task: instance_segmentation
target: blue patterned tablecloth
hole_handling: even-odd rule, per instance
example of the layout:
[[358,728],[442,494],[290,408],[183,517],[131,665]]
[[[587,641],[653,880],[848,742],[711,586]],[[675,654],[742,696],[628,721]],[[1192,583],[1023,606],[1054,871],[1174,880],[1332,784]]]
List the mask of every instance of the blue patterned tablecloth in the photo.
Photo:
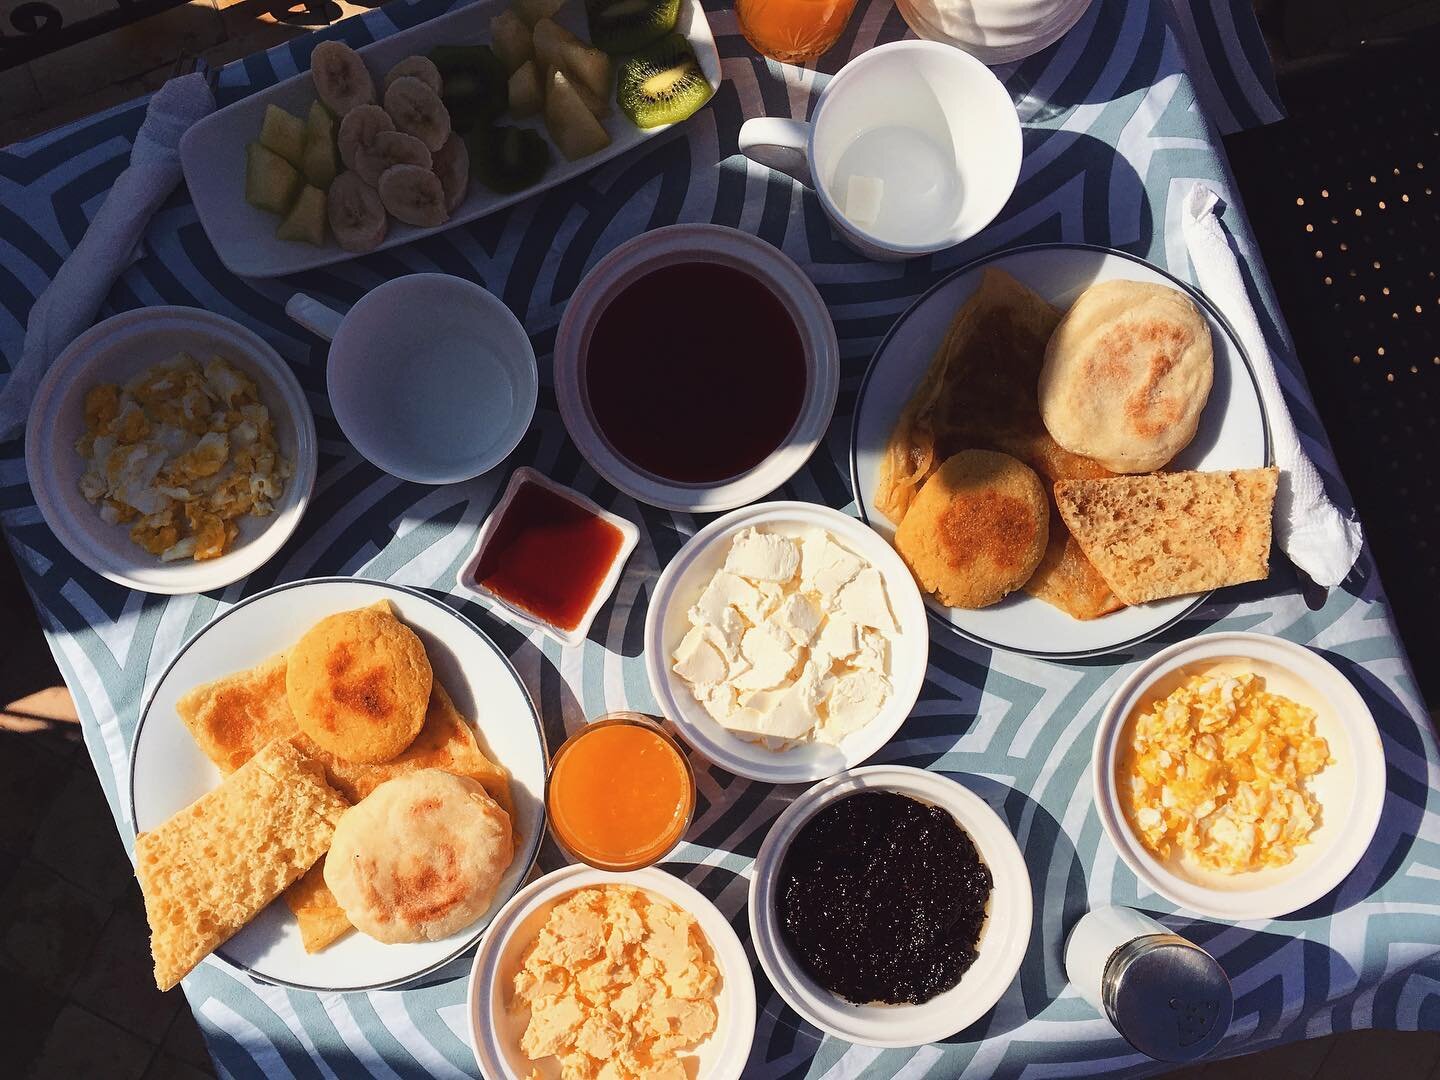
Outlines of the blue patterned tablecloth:
[[[195,305],[228,315],[260,332],[293,364],[317,417],[321,468],[311,508],[287,547],[252,578],[215,594],[169,598],[132,593],[102,580],[69,557],[42,522],[27,485],[19,444],[0,447],[0,515],[83,720],[88,747],[126,838],[126,753],[144,694],[186,638],[226,605],[278,582],[318,574],[353,574],[446,591],[510,465],[529,462],[641,524],[643,541],[584,647],[566,651],[458,597],[449,598],[509,652],[542,711],[553,746],[591,715],[621,707],[655,710],[636,645],[657,571],[703,521],[637,505],[596,479],[565,436],[548,379],[548,358],[564,303],[586,270],[615,245],[658,224],[713,220],[758,234],[795,257],[822,291],[840,336],[843,368],[839,404],[825,446],[778,496],[850,506],[845,444],[856,390],[872,350],[897,316],[927,287],[969,258],[1003,246],[1057,240],[1109,243],[1191,276],[1174,214],[1190,177],[1231,191],[1227,167],[1196,86],[1221,94],[1226,127],[1279,115],[1253,23],[1235,21],[1247,4],[1097,0],[1076,29],[1043,54],[1001,70],[1025,124],[1023,172],[1014,198],[994,226],[960,249],[898,265],[865,262],[835,240],[813,196],[739,156],[735,135],[748,115],[805,115],[818,89],[845,59],[906,29],[884,0],[863,6],[819,73],[760,61],[736,33],[733,13],[710,4],[726,79],[714,102],[691,122],[627,156],[503,213],[396,250],[278,282],[239,281],[221,268],[182,189],[159,212],[144,255],[116,284],[103,314],[161,302]],[[982,648],[937,631],[926,685],[912,717],[876,758],[960,774],[1003,813],[1021,842],[1036,891],[1031,945],[1020,975],[991,1015],[943,1044],[882,1052],[823,1038],[786,1008],[756,967],[760,1019],[747,1076],[1035,1077],[1158,1073],[1067,987],[1059,955],[1064,934],[1087,905],[1113,902],[1146,908],[1215,952],[1234,979],[1237,1013],[1222,1054],[1357,1027],[1440,1028],[1440,825],[1434,815],[1439,757],[1368,552],[1342,588],[1306,600],[1282,557],[1268,582],[1227,590],[1156,642],[1102,661],[1060,665]],[[1104,837],[1089,794],[1088,765],[1096,715],[1133,660],[1179,638],[1220,628],[1262,630],[1312,645],[1356,683],[1374,711],[1387,751],[1389,791],[1379,835],[1362,864],[1332,896],[1283,921],[1232,926],[1191,919],[1141,888]],[[506,468],[467,484],[435,489],[403,484],[368,466],[338,433],[324,390],[325,351],[283,316],[283,302],[297,288],[342,307],[390,276],[433,269],[476,279],[504,299],[531,331],[544,374],[536,422]],[[463,963],[421,989],[321,996],[264,986],[209,960],[184,985],[224,1077],[474,1076],[465,1033]],[[14,363],[29,307],[76,241],[124,161],[143,108],[134,103],[0,153],[0,351]],[[666,866],[711,896],[745,938],[747,872],[764,833],[794,791],[743,781],[696,761],[702,803],[689,837]],[[222,102],[305,68],[317,35],[225,69]],[[326,32],[358,44],[445,11],[449,0],[396,3]],[[1283,356],[1291,351],[1247,225],[1233,200],[1225,219],[1249,265],[1254,298]],[[1297,366],[1280,372],[1300,428],[1337,493],[1344,490]],[[1233,46],[1214,63],[1205,41]],[[541,864],[562,862],[548,843]]]

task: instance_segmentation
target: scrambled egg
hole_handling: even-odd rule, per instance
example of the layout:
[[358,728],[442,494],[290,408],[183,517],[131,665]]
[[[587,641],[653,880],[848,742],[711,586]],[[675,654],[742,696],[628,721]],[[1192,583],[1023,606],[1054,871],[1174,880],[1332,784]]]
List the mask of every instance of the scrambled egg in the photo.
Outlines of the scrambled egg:
[[[552,909],[513,981],[513,1007],[531,1010],[520,1048],[533,1063],[554,1055],[559,1061],[561,1080],[689,1080],[678,1051],[694,1048],[715,1030],[719,972],[709,958],[704,935],[691,915],[634,887],[617,885],[579,890]],[[532,1068],[531,1080],[538,1080],[541,1071]]]
[[270,514],[294,468],[279,452],[271,417],[252,380],[218,355],[203,366],[183,352],[172,362],[152,366],[123,386],[100,384],[88,391],[84,404],[86,430],[75,446],[89,464],[79,483],[80,491],[108,523],[129,525],[131,540],[163,561],[216,558],[230,548],[238,533],[237,519],[247,514],[261,518]]
[[1177,849],[1207,869],[1233,873],[1286,865],[1319,824],[1320,806],[1305,784],[1332,762],[1327,741],[1315,733],[1315,711],[1285,697],[1266,691],[1264,678],[1249,672],[1231,676],[1195,675],[1136,717],[1130,740],[1128,812],[1146,848],[1163,859]]

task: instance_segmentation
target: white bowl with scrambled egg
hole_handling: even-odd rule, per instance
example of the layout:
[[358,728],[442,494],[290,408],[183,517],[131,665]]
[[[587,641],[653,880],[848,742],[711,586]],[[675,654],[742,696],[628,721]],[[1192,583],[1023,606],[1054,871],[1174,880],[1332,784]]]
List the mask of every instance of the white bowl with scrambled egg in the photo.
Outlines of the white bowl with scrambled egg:
[[[726,917],[694,887],[658,867],[617,874],[573,864],[539,878],[515,895],[496,916],[486,932],[474,961],[467,998],[470,1039],[482,1076],[520,1080],[536,1075],[549,1080],[561,1076],[561,1058],[548,1054],[533,1060],[521,1049],[526,1037],[565,1044],[573,1055],[577,1040],[593,1058],[619,1060],[621,1053],[654,1047],[654,1032],[667,1025],[674,1031],[712,1029],[698,1044],[664,1054],[668,1067],[691,1080],[739,1080],[748,1058],[756,1027],[755,988],[747,953]],[[642,924],[621,928],[622,903],[613,913],[606,901],[594,926],[585,925],[584,912],[561,915],[556,912],[583,891],[614,889],[639,890],[641,900],[674,908],[692,919],[702,941],[695,964],[680,956],[673,935],[635,932]],[[599,1025],[600,1013],[630,1016],[629,1024]],[[632,1008],[647,995],[635,992],[644,984],[655,994],[647,1004]],[[650,1007],[660,997],[665,1018],[650,1015]],[[530,997],[516,993],[522,968],[532,973],[520,980]],[[574,984],[586,989],[578,996],[565,990]],[[586,1041],[604,1034],[607,1046]],[[540,948],[542,928],[551,934]],[[531,998],[545,1006],[532,1011]],[[603,939],[605,958],[597,952]]]
[[924,606],[914,580],[894,549],[873,530],[839,510],[811,503],[773,501],[738,509],[710,523],[679,550],[660,575],[647,615],[644,649],[650,684],[663,713],[702,754],[731,773],[770,783],[804,783],[828,777],[868,760],[896,734],[918,698],[928,661],[929,635]]
[[[182,307],[150,307],[113,316],[83,333],[56,359],[39,386],[27,424],[26,465],[35,498],[45,520],[71,554],[107,579],[147,593],[180,594],[212,590],[247,576],[273,556],[295,529],[308,501],[317,468],[314,420],[300,385],[286,363],[263,339],[239,324],[212,312]],[[163,400],[161,368],[170,369],[185,357],[192,359],[188,397]],[[160,417],[165,409],[196,420],[194,432]],[[117,456],[110,476],[91,446]],[[106,402],[91,395],[105,385],[116,387]],[[119,430],[133,419],[134,429]]]
[[1279,638],[1242,631],[1200,635],[1163,650],[1138,667],[1123,683],[1102,715],[1092,758],[1094,793],[1103,827],[1124,861],[1145,885],[1182,908],[1206,916],[1233,921],[1275,918],[1306,907],[1334,890],[1362,858],[1378,826],[1386,789],[1384,756],[1377,728],[1361,696],[1344,676],[1316,652]]

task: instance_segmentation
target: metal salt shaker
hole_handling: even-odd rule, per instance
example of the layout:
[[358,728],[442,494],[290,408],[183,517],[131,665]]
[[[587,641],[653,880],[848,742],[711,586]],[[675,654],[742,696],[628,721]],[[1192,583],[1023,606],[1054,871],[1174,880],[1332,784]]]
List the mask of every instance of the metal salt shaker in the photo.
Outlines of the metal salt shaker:
[[1118,907],[1104,907],[1087,912],[1073,928],[1064,948],[1067,976],[1084,999],[1106,1016],[1132,1047],[1157,1060],[1180,1063],[1198,1060],[1215,1048],[1227,1030],[1234,1010],[1230,981],[1219,964],[1208,952],[1136,910]]

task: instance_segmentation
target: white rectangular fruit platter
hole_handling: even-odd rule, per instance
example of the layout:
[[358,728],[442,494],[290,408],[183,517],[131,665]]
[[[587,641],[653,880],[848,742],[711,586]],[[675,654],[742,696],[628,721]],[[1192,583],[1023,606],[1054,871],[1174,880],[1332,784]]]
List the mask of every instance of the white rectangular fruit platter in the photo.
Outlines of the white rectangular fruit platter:
[[[222,108],[194,125],[181,140],[180,155],[186,183],[205,231],[227,270],[244,277],[277,277],[339,262],[355,256],[328,238],[323,247],[276,237],[277,217],[248,204],[245,197],[247,146],[258,138],[267,106],[274,104],[303,119],[317,95],[308,70]],[[636,147],[669,127],[639,128],[620,110],[615,108],[602,122],[611,141],[607,147],[574,161],[565,160],[548,137],[540,117],[519,119],[507,114],[501,123],[535,130],[550,143],[552,155],[548,169],[534,185],[512,194],[496,194],[471,177],[468,192],[443,225],[431,228],[415,227],[391,218],[386,236],[374,250],[388,249],[498,211],[577,176]],[[378,87],[382,77],[396,62],[413,55],[424,55],[436,46],[489,44],[491,18],[507,9],[507,0],[481,0],[358,49]],[[718,50],[699,0],[681,0],[676,32],[688,39],[706,79],[717,89],[721,79]],[[586,17],[580,0],[571,0],[553,16],[555,22],[585,39]]]

